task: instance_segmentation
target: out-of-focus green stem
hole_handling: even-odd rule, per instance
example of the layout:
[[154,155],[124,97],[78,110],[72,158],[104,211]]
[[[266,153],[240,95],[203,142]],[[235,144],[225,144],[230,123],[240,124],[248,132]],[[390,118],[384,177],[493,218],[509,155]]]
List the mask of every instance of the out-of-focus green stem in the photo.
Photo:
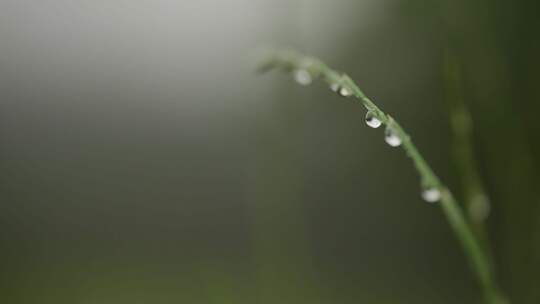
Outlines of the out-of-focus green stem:
[[443,74],[445,86],[445,97],[449,113],[453,144],[453,154],[462,188],[467,214],[473,228],[479,237],[483,238],[484,243],[487,245],[484,223],[490,211],[489,201],[477,168],[472,141],[472,137],[473,127],[471,115],[466,106],[463,94],[461,70],[459,63],[456,57],[448,51],[445,52]]
[[468,258],[473,271],[481,286],[486,303],[493,304],[506,303],[497,288],[488,256],[475,236],[460,207],[449,190],[442,184],[431,168],[420,154],[407,133],[403,129],[392,117],[381,110],[365,95],[349,76],[340,73],[330,68],[318,59],[300,54],[290,50],[272,52],[260,65],[260,71],[275,68],[282,68],[288,71],[302,70],[306,71],[313,77],[321,78],[331,85],[336,85],[347,90],[362,103],[365,108],[369,111],[397,136],[401,139],[403,148],[412,161],[420,176],[422,187],[438,189],[441,193],[441,201],[442,209],[453,231],[460,242],[464,252]]

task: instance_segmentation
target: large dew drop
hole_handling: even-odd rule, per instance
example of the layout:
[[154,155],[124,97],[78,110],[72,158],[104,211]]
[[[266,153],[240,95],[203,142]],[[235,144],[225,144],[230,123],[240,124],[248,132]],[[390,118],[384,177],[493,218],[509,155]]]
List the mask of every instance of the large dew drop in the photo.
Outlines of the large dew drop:
[[312,77],[310,73],[306,70],[302,69],[297,69],[299,70],[294,71],[294,78],[296,81],[298,83],[305,86],[306,85],[308,85],[312,83]]
[[366,115],[365,120],[366,123],[369,127],[373,128],[377,128],[381,126],[382,124],[382,122],[377,118],[375,116],[373,112],[369,111]]
[[427,202],[433,203],[438,202],[441,198],[441,193],[439,189],[435,188],[427,188],[423,190],[421,194],[422,198]]
[[387,144],[393,147],[397,147],[401,145],[402,141],[401,139],[394,131],[389,128],[387,128],[385,134],[385,140]]

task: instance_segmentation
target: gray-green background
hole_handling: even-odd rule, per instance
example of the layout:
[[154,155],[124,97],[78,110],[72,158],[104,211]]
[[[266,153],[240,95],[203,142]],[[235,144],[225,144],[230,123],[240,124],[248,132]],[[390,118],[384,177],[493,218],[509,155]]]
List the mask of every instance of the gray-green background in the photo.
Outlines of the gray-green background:
[[252,57],[260,47],[286,45],[314,55],[352,76],[373,100],[402,123],[436,172],[462,197],[462,178],[453,159],[447,100],[456,93],[449,90],[443,70],[446,53],[461,67],[459,96],[470,109],[474,125],[473,138],[477,165],[493,206],[488,222],[501,284],[514,303],[538,303],[540,286],[539,136],[540,39],[537,1],[455,0],[270,1],[266,0],[134,1],[0,0],[0,303],[103,303],[313,303],[478,303],[480,293],[439,207],[421,201],[417,175],[405,154],[384,144],[382,131],[366,128],[361,105],[335,96],[321,83],[302,88],[284,74],[254,75]]

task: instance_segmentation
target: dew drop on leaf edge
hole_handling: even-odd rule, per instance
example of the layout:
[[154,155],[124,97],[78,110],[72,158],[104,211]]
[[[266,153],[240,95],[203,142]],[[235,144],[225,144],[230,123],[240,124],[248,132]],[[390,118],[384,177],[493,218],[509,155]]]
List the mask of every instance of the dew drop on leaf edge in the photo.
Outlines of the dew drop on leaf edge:
[[432,203],[438,202],[441,198],[441,193],[439,189],[435,188],[427,188],[423,190],[421,194],[422,198],[427,202]]
[[343,97],[348,97],[352,95],[352,93],[348,88],[344,87],[340,87],[338,91],[338,94]]
[[387,128],[385,132],[385,140],[387,144],[393,147],[397,147],[401,145],[402,144],[402,140],[401,139],[394,131],[389,128]]
[[377,118],[374,115],[370,110],[366,115],[365,120],[366,123],[369,127],[374,128],[379,128],[382,124],[382,122]]
[[308,85],[312,83],[312,77],[310,73],[306,70],[304,69],[299,69],[294,71],[294,77],[295,81],[301,85],[305,85],[304,86]]

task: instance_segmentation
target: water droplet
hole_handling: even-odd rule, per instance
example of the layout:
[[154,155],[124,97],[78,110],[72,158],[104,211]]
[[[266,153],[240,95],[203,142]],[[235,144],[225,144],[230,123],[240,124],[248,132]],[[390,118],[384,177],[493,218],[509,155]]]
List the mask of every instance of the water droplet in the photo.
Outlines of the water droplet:
[[433,203],[439,201],[441,198],[441,193],[439,189],[435,188],[427,188],[423,190],[421,194],[422,198],[427,202]]
[[389,128],[387,128],[385,134],[385,139],[386,143],[393,147],[397,147],[401,145],[402,141],[400,137],[392,130]]
[[365,121],[368,126],[372,128],[377,128],[381,126],[382,124],[382,123],[379,119],[375,117],[374,113],[372,111],[368,111],[367,115],[366,113]]
[[302,69],[299,69],[294,72],[294,78],[296,81],[297,82],[302,85],[307,85],[311,84],[312,80],[312,77],[310,73],[306,70]]
[[343,97],[348,97],[352,95],[352,93],[348,88],[344,87],[340,87],[338,91],[338,94]]
[[330,88],[332,91],[337,93],[340,88],[340,85],[336,83],[332,83],[330,86]]

